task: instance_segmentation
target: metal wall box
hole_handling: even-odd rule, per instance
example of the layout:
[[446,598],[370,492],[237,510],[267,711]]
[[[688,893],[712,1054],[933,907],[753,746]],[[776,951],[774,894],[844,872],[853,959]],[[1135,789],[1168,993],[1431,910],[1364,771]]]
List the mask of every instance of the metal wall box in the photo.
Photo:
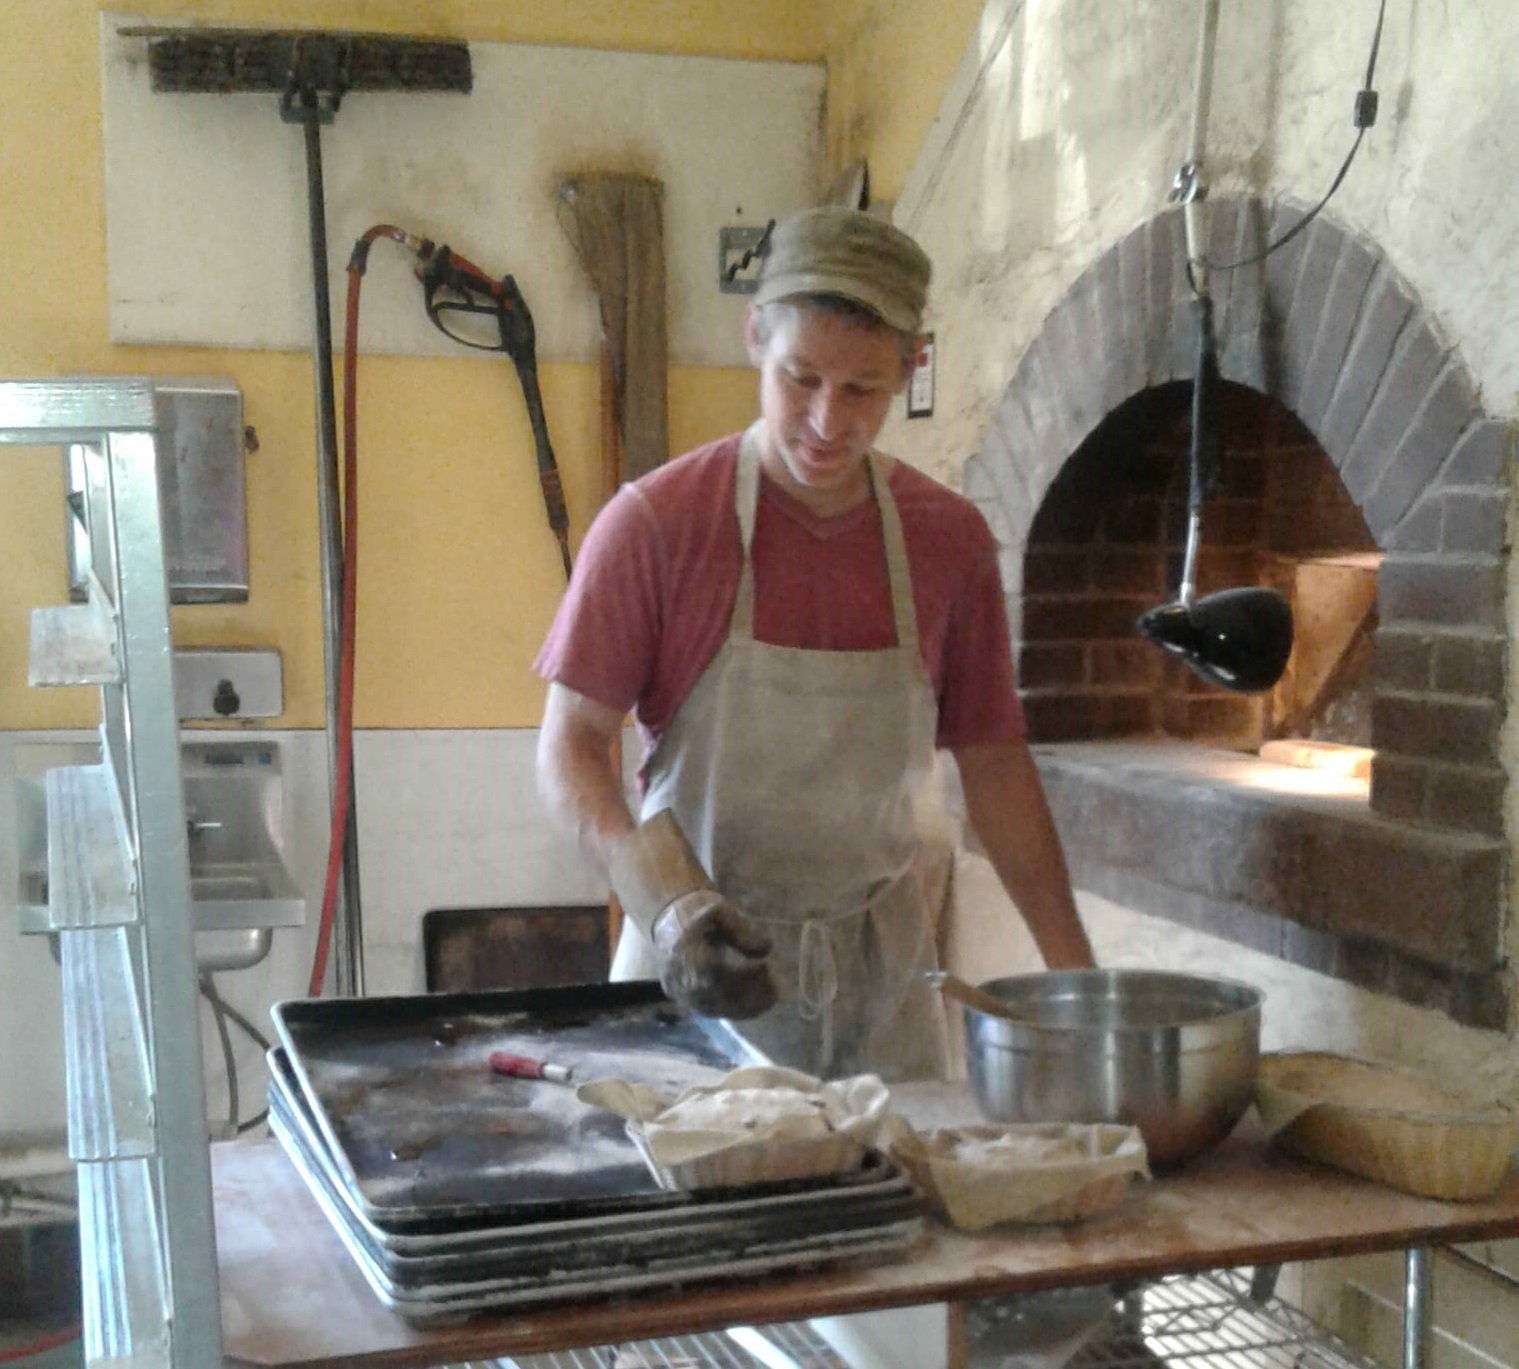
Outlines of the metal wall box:
[[[159,458],[157,467],[170,598],[173,603],[245,602],[249,586],[243,405],[240,390],[231,377],[155,377],[153,384]],[[70,446],[65,456],[70,594],[76,602],[84,601],[89,556],[84,493],[84,465],[80,449]]]
[[279,650],[258,648],[179,648],[174,651],[174,676],[177,712],[181,721],[264,718],[278,717],[284,710],[282,659]]

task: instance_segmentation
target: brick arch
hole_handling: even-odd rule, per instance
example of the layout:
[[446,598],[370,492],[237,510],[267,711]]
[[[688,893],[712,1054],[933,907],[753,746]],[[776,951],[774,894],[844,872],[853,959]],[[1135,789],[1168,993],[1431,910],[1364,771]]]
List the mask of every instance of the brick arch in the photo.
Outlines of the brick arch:
[[[1380,813],[1488,835],[1502,835],[1505,779],[1496,750],[1505,696],[1504,582],[1509,429],[1482,411],[1467,368],[1377,246],[1322,214],[1302,234],[1260,264],[1214,275],[1212,282],[1222,375],[1276,399],[1296,415],[1324,447],[1382,551],[1375,674],[1373,807]],[[982,506],[1011,563],[1019,562],[1035,514],[1058,471],[1110,411],[1147,388],[1193,374],[1195,353],[1180,215],[1169,210],[1137,228],[1089,266],[1049,315],[1020,360],[965,476],[965,491]],[[1302,208],[1237,196],[1210,201],[1212,253],[1229,261],[1248,256],[1302,218]],[[1019,584],[1008,584],[1016,632]]]

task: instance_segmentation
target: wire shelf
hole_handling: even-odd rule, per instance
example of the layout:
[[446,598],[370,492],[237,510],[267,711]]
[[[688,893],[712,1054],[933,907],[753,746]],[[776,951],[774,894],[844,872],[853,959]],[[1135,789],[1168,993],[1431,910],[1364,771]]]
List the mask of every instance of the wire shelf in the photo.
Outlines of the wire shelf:
[[1269,1290],[1273,1280],[1259,1286],[1249,1270],[1229,1270],[1169,1278],[1137,1289],[1116,1314],[1112,1333],[1087,1345],[1071,1361],[1068,1369],[1142,1369],[1163,1362],[1175,1369],[1377,1369],[1376,1362],[1354,1350]]
[[[1274,1280],[1246,1269],[1167,1278],[1135,1289],[1115,1311],[1109,1329],[1074,1354],[1066,1369],[1206,1369],[1378,1369],[1378,1365],[1274,1294]],[[454,1369],[770,1369],[782,1360],[759,1360],[722,1331],[520,1357]],[[808,1322],[764,1326],[764,1337],[801,1369],[852,1369],[821,1338]],[[1002,1369],[1005,1360],[978,1353],[974,1340],[970,1346],[969,1369]]]
[[[647,1340],[615,1346],[597,1347],[501,1360],[490,1366],[472,1366],[468,1369],[770,1369],[781,1360],[766,1361],[756,1357],[723,1331]],[[763,1338],[802,1369],[850,1369],[807,1322],[768,1325],[761,1329]]]

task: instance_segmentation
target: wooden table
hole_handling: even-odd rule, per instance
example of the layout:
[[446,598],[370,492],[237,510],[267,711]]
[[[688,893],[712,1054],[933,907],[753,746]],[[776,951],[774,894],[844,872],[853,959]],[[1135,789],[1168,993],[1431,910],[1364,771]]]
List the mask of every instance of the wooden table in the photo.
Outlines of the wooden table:
[[[228,1143],[211,1148],[224,1341],[229,1364],[295,1366],[423,1366],[876,1309],[1187,1272],[1399,1249],[1421,1252],[1439,1244],[1519,1236],[1519,1173],[1487,1202],[1457,1205],[1417,1198],[1268,1152],[1248,1119],[1232,1138],[1176,1175],[1142,1185],[1112,1214],[1070,1227],[1009,1227],[984,1235],[961,1234],[932,1221],[924,1239],[900,1261],[864,1268],[845,1268],[489,1317],[437,1329],[412,1328],[380,1304],[276,1142]],[[898,1107],[920,1124],[974,1115],[962,1093],[952,1088],[894,1089]]]

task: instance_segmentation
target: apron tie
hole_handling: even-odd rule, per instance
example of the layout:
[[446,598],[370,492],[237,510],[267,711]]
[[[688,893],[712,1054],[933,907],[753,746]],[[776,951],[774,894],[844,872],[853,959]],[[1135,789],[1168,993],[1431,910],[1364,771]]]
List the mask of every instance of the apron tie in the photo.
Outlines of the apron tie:
[[825,1076],[831,1073],[834,1050],[834,1003],[838,995],[838,981],[836,960],[825,919],[807,918],[802,925],[798,953],[798,1013],[806,1021],[818,1020],[820,1029],[819,1056],[819,1072]]
[[838,994],[837,968],[831,940],[823,918],[810,917],[802,925],[798,954],[798,993],[799,1013],[806,1020],[815,1020],[825,1014],[831,1015],[831,1007]]

